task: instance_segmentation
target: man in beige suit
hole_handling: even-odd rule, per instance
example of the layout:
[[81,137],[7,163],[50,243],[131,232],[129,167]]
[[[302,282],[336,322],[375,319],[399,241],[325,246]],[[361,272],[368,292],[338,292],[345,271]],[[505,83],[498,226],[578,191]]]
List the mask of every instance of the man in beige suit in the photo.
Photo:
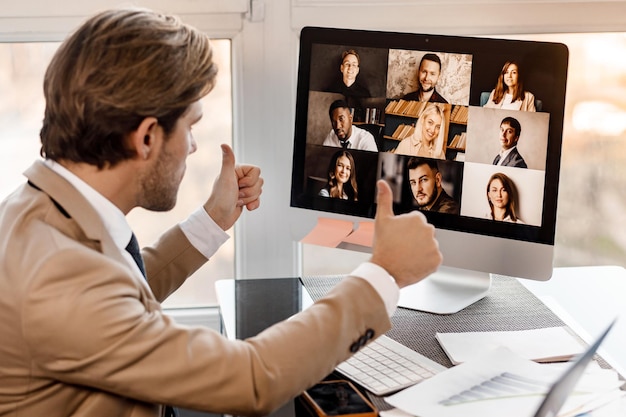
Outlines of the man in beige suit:
[[435,270],[441,259],[432,228],[419,213],[393,216],[391,190],[380,181],[375,231],[376,237],[371,260],[359,266],[324,298],[304,312],[245,341],[230,341],[208,328],[179,326],[163,313],[159,304],[213,255],[244,208],[257,209],[263,181],[258,167],[236,164],[231,148],[222,145],[223,166],[206,203],[186,220],[170,229],[153,246],[142,249],[146,275],[130,254],[133,238],[124,215],[137,206],[158,211],[173,208],[187,157],[197,149],[190,127],[200,119],[202,110],[198,100],[212,89],[216,73],[207,36],[175,19],[143,10],[106,11],[90,19],[63,43],[50,64],[44,82],[46,109],[41,136],[43,161],[37,161],[25,173],[28,181],[3,201],[0,212],[0,416],[110,416],[155,417],[163,414],[164,404],[220,413],[252,415],[267,413],[322,379],[355,350],[389,329],[398,296],[398,288],[418,281]]

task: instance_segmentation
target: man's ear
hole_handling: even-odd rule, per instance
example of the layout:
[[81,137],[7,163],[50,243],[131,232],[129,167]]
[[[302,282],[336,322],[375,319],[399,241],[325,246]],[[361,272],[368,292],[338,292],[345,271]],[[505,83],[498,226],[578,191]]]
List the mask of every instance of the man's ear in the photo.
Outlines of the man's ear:
[[146,117],[141,122],[135,131],[131,132],[129,136],[129,145],[135,152],[137,158],[144,160],[148,159],[158,142],[159,128],[158,119],[154,117]]
[[440,188],[441,186],[442,179],[442,175],[440,171],[438,171],[435,176],[437,188]]

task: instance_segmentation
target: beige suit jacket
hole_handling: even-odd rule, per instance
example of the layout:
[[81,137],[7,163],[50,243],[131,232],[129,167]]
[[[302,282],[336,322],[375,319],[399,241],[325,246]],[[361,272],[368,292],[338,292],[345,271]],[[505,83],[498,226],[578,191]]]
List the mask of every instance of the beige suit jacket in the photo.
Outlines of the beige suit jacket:
[[133,271],[122,257],[95,211],[77,190],[41,162],[36,162],[25,174],[32,184],[23,184],[0,205],[0,396],[0,416],[112,416],[157,417],[165,404],[219,413],[244,414],[264,414],[276,408],[325,376],[350,355],[350,347],[369,333],[380,335],[391,327],[383,302],[371,286],[359,278],[347,277],[325,298],[293,319],[279,324],[246,341],[230,341],[208,328],[179,326],[161,311],[160,302],[207,260],[189,242],[178,226],[171,229],[153,246],[143,251],[150,287]]

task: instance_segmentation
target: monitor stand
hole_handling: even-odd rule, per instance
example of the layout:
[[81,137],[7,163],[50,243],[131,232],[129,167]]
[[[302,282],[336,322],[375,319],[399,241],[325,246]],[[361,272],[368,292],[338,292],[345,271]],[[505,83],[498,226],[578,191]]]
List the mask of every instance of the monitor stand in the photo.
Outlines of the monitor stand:
[[438,314],[450,314],[455,313],[483,298],[489,291],[491,284],[491,274],[483,272],[447,267],[440,267],[438,271],[419,282],[401,289],[398,306]]

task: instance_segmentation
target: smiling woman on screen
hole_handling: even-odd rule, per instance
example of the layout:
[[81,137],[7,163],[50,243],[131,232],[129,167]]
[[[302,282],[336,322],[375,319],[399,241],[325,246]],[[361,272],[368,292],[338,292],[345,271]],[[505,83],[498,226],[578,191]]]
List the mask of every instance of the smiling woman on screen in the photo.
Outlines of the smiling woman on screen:
[[328,183],[319,193],[320,196],[354,201],[358,201],[358,189],[356,179],[356,171],[353,157],[350,152],[344,150],[340,150],[333,155],[330,161],[329,166],[327,171],[328,175]]

